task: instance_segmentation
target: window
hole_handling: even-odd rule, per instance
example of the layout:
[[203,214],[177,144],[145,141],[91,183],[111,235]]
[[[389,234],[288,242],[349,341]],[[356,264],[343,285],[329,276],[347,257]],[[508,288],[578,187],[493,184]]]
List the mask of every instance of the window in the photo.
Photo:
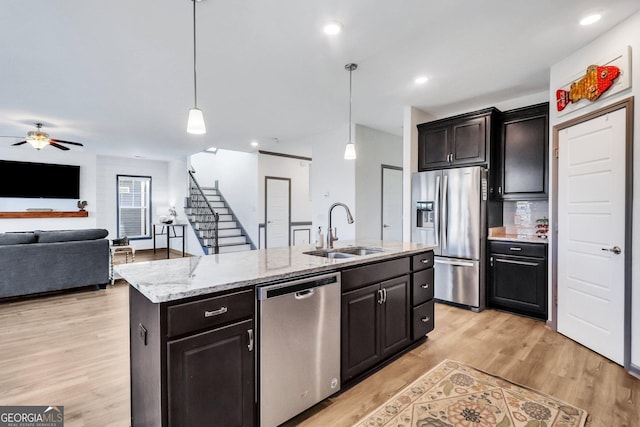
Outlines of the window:
[[138,238],[147,238],[151,237],[151,208],[150,204],[151,186],[151,177],[145,176],[134,176],[118,175],[117,180],[118,202],[118,238],[128,237],[133,239]]

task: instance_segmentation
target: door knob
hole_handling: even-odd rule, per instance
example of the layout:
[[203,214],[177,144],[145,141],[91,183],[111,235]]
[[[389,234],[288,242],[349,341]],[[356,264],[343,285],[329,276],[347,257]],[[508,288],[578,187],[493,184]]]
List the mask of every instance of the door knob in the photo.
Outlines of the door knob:
[[390,225],[384,224],[383,223],[383,228],[387,228],[391,226]]
[[602,248],[603,251],[609,251],[614,253],[615,254],[620,254],[621,252],[621,248],[617,246],[615,246],[611,248]]

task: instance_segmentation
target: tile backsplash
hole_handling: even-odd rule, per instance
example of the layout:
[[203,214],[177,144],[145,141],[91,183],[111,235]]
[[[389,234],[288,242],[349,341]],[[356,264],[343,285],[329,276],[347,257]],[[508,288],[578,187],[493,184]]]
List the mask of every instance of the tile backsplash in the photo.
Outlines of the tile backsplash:
[[548,201],[505,201],[503,204],[503,225],[507,234],[526,235],[537,235],[539,220],[548,219]]

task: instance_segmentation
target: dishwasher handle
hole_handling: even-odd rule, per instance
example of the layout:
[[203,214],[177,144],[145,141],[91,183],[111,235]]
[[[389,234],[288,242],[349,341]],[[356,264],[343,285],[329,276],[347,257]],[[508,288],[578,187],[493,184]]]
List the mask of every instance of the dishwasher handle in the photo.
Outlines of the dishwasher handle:
[[307,289],[302,291],[296,292],[293,297],[297,300],[301,300],[312,297],[315,293],[315,289]]
[[323,286],[337,283],[339,287],[340,281],[340,277],[339,273],[331,273],[329,274],[319,275],[290,280],[280,281],[276,283],[258,287],[257,290],[257,300],[263,301],[268,299],[290,294],[294,294],[295,298],[299,300],[311,297],[313,295],[314,289]]

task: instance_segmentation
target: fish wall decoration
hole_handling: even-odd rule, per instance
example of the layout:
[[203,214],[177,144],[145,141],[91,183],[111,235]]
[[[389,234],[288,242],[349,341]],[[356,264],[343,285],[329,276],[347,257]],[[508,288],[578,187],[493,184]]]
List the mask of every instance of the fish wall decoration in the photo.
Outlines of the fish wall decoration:
[[560,89],[556,91],[557,105],[557,110],[561,111],[570,103],[575,103],[582,99],[587,99],[592,102],[596,100],[613,85],[614,80],[620,75],[620,69],[616,66],[604,66],[592,65],[587,68],[586,74],[580,79],[572,83],[568,91]]

